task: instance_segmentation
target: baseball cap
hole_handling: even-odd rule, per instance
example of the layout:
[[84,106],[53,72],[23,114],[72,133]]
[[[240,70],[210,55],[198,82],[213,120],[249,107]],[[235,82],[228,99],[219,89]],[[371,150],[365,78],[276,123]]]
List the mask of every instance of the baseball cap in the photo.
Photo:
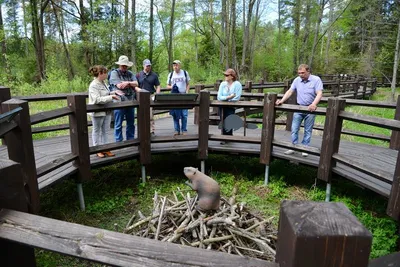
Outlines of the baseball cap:
[[149,59],[145,59],[143,62],[143,66],[149,66],[150,65],[151,66],[152,65],[150,60]]
[[181,61],[179,60],[175,60],[174,59],[173,64],[181,64]]

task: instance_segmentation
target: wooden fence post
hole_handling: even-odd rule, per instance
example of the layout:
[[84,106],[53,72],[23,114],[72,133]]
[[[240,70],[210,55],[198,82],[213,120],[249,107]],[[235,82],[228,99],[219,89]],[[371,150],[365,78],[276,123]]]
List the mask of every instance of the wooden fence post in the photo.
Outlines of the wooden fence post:
[[277,99],[277,94],[264,94],[263,120],[261,138],[260,159],[260,163],[266,165],[265,176],[265,184],[268,184],[269,176],[269,166],[271,161],[274,136],[275,124],[275,116],[276,114],[275,103]]
[[389,199],[389,200],[386,212],[389,216],[398,221],[400,221],[400,150],[398,153],[396,165],[390,194]]
[[[294,113],[292,112],[287,112],[286,125],[286,131],[291,131],[293,116]],[[285,102],[288,104],[293,104],[293,105],[297,104],[297,94],[295,91],[290,98]],[[284,83],[284,93],[286,93],[286,91],[290,89],[289,82],[287,79]]]
[[344,99],[336,98],[328,98],[328,106],[326,112],[326,116],[323,134],[318,172],[318,178],[330,184],[331,182],[331,177],[332,169],[337,163],[332,159],[332,155],[338,152],[343,119],[342,120],[339,116],[340,111],[344,110],[346,102]]
[[360,87],[360,84],[357,78],[356,83],[353,84],[353,87],[354,99],[357,99],[359,87]]
[[200,94],[199,120],[198,127],[199,138],[198,145],[198,157],[200,160],[204,160],[208,158],[208,149],[209,127],[209,115],[210,99],[210,95],[208,91],[201,91]]
[[[2,107],[1,103],[6,101],[10,99],[11,99],[11,95],[10,88],[2,86],[0,86],[0,114],[5,113],[2,111]],[[5,145],[4,139],[2,138],[0,138],[2,142],[3,145]]]
[[302,267],[307,266],[330,267],[352,266],[363,267],[367,267],[372,243],[372,235],[358,220],[343,203],[334,203],[303,201],[292,201],[284,200],[281,204],[279,223],[278,238],[276,260],[280,265],[280,267]]
[[[259,85],[264,85],[265,83],[264,79],[262,78],[261,78],[259,83],[261,84]],[[264,89],[265,88],[259,88],[258,91],[258,93],[263,93]]]
[[[28,205],[24,189],[24,177],[21,165],[13,161],[6,159],[0,159],[0,210],[3,208],[12,209],[17,211],[28,212]],[[0,254],[2,266],[36,266],[35,260],[34,249],[30,247],[0,239]]]
[[[195,107],[194,110],[194,124],[197,125],[199,124],[199,107]],[[204,88],[204,85],[195,85],[195,93],[199,94]]]
[[87,120],[86,101],[86,97],[82,95],[67,95],[67,101],[68,107],[71,109],[72,113],[69,117],[70,134],[71,146],[71,152],[79,157],[72,163],[78,168],[77,177],[79,183],[92,179],[90,160],[89,145],[88,131]]
[[29,106],[27,101],[15,99],[11,99],[2,103],[2,108],[3,112],[10,111],[20,106],[22,109],[14,119],[18,126],[17,128],[5,135],[4,139],[7,145],[8,154],[10,159],[21,164],[26,190],[28,194],[29,204],[29,212],[36,214],[38,213],[40,206],[39,192],[38,185],[36,167],[32,135],[32,131],[30,121]]
[[[244,91],[248,93],[251,93],[252,87],[252,81],[247,81],[246,80],[245,85]],[[250,101],[251,99],[251,97],[246,97],[245,96],[244,101]]]
[[362,97],[364,99],[366,94],[367,86],[367,81],[363,80],[362,83],[363,90],[362,91],[363,94]]
[[[391,136],[390,142],[390,146],[389,146],[391,149],[400,150],[400,131],[392,131]],[[395,111],[395,115],[394,119],[396,120],[400,120],[400,96],[399,94],[397,101],[396,109]]]
[[140,92],[139,104],[138,111],[138,135],[140,142],[139,146],[140,152],[140,162],[143,166],[151,163],[151,147],[150,124],[150,92]]
[[[218,91],[219,89],[220,83],[221,85],[222,80],[216,80],[216,83],[214,85],[214,91]],[[212,110],[212,115],[218,114],[219,116],[219,108],[217,107],[213,107]],[[217,96],[214,96],[213,99],[216,100],[217,100]]]

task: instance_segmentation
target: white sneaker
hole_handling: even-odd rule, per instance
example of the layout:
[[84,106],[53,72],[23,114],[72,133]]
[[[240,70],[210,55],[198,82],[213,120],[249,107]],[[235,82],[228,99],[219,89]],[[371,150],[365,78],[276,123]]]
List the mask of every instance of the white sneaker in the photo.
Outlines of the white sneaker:
[[302,156],[305,157],[309,156],[308,155],[308,153],[302,152]]
[[288,150],[283,153],[286,155],[290,155],[294,154],[295,151],[293,150]]

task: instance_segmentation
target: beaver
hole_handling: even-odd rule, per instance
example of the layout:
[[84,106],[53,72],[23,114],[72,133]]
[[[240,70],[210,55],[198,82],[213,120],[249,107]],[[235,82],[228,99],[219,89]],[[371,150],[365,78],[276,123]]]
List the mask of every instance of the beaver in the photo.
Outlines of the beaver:
[[191,182],[187,181],[186,182],[193,190],[197,191],[198,195],[198,203],[197,208],[203,211],[218,210],[220,206],[220,186],[215,180],[201,172],[197,168],[189,167],[184,167],[184,173]]

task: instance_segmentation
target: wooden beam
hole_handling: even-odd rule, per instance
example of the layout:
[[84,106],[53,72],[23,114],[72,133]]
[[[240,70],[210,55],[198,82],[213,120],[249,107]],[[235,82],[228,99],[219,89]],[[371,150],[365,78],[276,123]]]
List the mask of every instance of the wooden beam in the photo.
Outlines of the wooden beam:
[[71,114],[72,112],[69,107],[65,107],[57,109],[43,112],[42,112],[32,115],[30,119],[31,125],[37,124],[43,122],[61,117],[66,116]]
[[386,213],[394,219],[398,221],[400,221],[400,150],[398,153],[396,165],[390,194],[387,208]]
[[170,267],[199,266],[228,267],[235,266],[278,267],[278,264],[257,259],[202,249],[189,247],[125,234],[42,217],[9,210],[1,210],[0,215],[0,238],[55,252],[112,266],[132,266],[136,267],[147,266],[153,267],[160,266]]
[[140,162],[142,165],[151,164],[151,146],[150,123],[150,92],[140,92],[139,95],[138,120],[138,136],[140,141],[139,145],[140,157]]
[[[393,149],[400,150],[400,131],[393,130],[391,134],[390,143],[390,148]],[[394,119],[398,121],[400,121],[400,96],[399,94],[397,101],[397,102]]]
[[[28,212],[28,205],[24,189],[24,180],[21,165],[13,161],[6,159],[0,159],[0,209],[12,209],[23,212]],[[0,250],[1,266],[36,266],[35,260],[34,249],[30,247],[5,240],[0,239]]]
[[[199,124],[199,107],[195,107],[194,110],[194,124],[197,125]],[[195,85],[195,93],[200,94],[200,92],[204,89],[204,85],[200,84],[202,85]],[[201,106],[201,103],[200,104]]]
[[374,259],[370,261],[368,267],[400,267],[400,252],[396,252],[388,255],[383,256],[379,258]]
[[32,213],[38,213],[40,206],[38,183],[37,179],[35,158],[34,151],[31,128],[28,102],[16,99],[11,99],[2,103],[2,107],[3,111],[10,111],[20,106],[22,109],[14,119],[18,126],[17,128],[5,135],[5,141],[7,145],[8,154],[10,159],[21,164],[26,188],[28,193],[29,205],[29,211]]
[[277,94],[266,94],[264,97],[263,121],[262,128],[261,138],[260,157],[260,163],[262,164],[269,165],[272,157],[272,144],[274,139],[275,121],[275,114],[276,116],[275,107],[275,103],[277,99]]
[[295,267],[316,266],[320,267],[347,266],[367,267],[372,243],[372,235],[358,220],[344,204],[329,202],[291,201],[284,200],[281,204],[278,237],[276,260],[283,267]]
[[54,160],[44,165],[37,169],[37,177],[40,177],[70,162],[71,162],[79,157],[78,156],[71,153],[68,154]]
[[198,145],[198,157],[200,160],[204,160],[208,158],[208,152],[209,130],[209,117],[210,101],[210,97],[209,92],[205,91],[201,91],[200,94],[199,120],[198,127],[199,138]]
[[344,119],[369,125],[375,126],[392,130],[400,131],[400,121],[396,120],[390,119],[381,118],[367,115],[352,113],[354,112],[342,111],[341,111],[339,115],[342,119]]
[[317,177],[322,180],[328,183],[331,183],[332,168],[336,166],[335,162],[332,158],[333,154],[337,153],[339,149],[341,131],[342,127],[343,120],[339,115],[340,111],[344,110],[346,104],[345,100],[338,98],[332,98],[328,100],[328,107],[326,110],[326,116],[324,130],[322,140],[320,158]]
[[86,100],[84,96],[80,95],[69,95],[67,98],[68,107],[71,109],[72,113],[69,117],[70,131],[71,149],[71,153],[79,156],[74,162],[74,166],[78,168],[78,178],[77,178],[79,182],[90,180],[92,177],[90,164],[89,143],[87,120]]

